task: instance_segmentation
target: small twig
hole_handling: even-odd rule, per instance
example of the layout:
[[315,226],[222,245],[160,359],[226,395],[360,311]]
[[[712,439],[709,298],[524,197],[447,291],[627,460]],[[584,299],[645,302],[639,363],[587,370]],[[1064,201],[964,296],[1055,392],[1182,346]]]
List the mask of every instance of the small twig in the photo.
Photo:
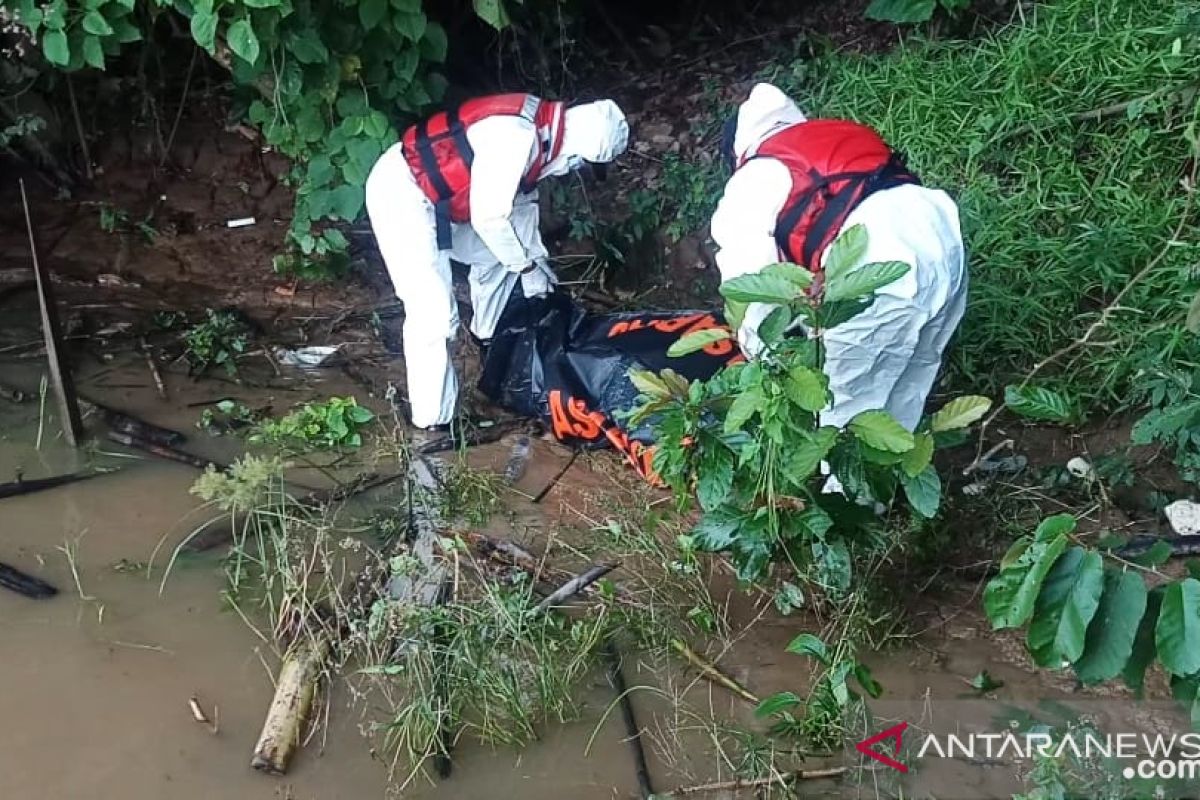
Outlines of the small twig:
[[186,104],[187,97],[199,48],[194,46],[185,79],[177,111],[171,130],[164,146],[161,158],[158,167],[162,168],[167,160],[175,139]]
[[980,465],[1005,448],[1011,448],[1014,444],[1013,439],[1005,439],[987,450],[986,452],[979,456],[963,469],[962,474],[968,476],[978,469]]
[[559,482],[572,467],[581,451],[578,449],[574,449],[568,461],[552,478],[549,482],[531,501],[534,504],[539,504]]
[[188,699],[188,705],[193,717],[196,722],[207,726],[211,734],[216,735],[219,729],[219,710],[217,706],[214,706],[213,712],[213,718],[211,721],[204,711],[196,697],[193,696]]
[[666,797],[723,791],[736,791],[742,789],[765,787],[780,784],[788,784],[796,781],[805,780],[832,779],[843,775],[848,771],[844,766],[824,769],[802,770],[754,779],[738,779],[730,781],[711,783],[681,788],[662,796]]
[[152,351],[143,336],[140,340],[140,347],[145,357],[150,372],[154,381],[157,392],[161,400],[166,401],[168,398],[167,391],[162,376],[156,362]]
[[697,668],[705,679],[728,690],[741,699],[757,706],[760,702],[759,698],[739,683],[719,670],[716,666],[690,648],[686,643],[679,639],[672,639],[671,646],[690,663]]
[[72,112],[77,133],[85,165],[85,174],[89,181],[95,180],[89,148],[75,94],[71,75],[68,71],[66,75],[66,83],[68,91],[69,102]]

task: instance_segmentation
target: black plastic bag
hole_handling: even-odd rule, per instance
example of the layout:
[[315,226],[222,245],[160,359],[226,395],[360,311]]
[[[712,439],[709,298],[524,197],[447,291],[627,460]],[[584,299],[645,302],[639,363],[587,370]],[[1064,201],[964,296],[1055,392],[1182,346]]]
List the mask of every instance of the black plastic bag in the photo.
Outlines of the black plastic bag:
[[621,412],[633,410],[639,393],[627,375],[632,368],[658,372],[668,367],[690,380],[707,379],[728,364],[743,360],[733,339],[712,343],[702,350],[682,357],[667,357],[667,349],[682,336],[697,330],[726,327],[721,313],[693,311],[598,314],[588,313],[562,292],[536,298],[525,298],[518,289],[507,304],[486,353],[479,388],[494,402],[518,414],[542,419],[558,441],[574,446],[597,447],[612,445],[626,455],[640,474],[653,479],[651,463],[653,440],[647,427],[628,432],[623,426]]

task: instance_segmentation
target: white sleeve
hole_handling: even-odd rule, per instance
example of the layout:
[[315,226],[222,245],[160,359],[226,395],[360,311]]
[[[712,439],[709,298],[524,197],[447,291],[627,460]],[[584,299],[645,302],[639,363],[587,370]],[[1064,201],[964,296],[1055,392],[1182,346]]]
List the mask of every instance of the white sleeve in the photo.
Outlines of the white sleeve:
[[[722,282],[758,271],[780,260],[774,236],[775,225],[791,190],[791,178],[787,166],[774,159],[754,159],[736,171],[726,184],[724,192],[711,221],[711,235],[718,248],[716,259]],[[758,326],[775,309],[772,305],[753,303],[747,310],[737,338],[748,356],[756,355],[762,347],[757,335]]]
[[499,263],[511,270],[520,271],[530,262],[531,256],[514,227],[511,218],[515,199],[520,189],[520,182],[538,145],[535,126],[519,117],[504,116],[482,120],[469,127],[467,137],[474,151],[469,199],[471,226]]

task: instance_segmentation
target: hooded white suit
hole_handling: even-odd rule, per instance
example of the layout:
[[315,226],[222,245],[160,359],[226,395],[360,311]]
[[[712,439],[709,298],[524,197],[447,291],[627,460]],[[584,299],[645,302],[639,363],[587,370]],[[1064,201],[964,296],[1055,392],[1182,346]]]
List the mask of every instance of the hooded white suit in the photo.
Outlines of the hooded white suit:
[[[470,331],[481,340],[488,340],[513,289],[519,280],[526,298],[548,293],[555,282],[540,234],[536,192],[520,194],[521,177],[540,154],[535,124],[519,116],[494,116],[469,125],[466,136],[474,152],[469,197],[471,223],[452,224],[452,250],[438,251],[434,205],[417,184],[399,142],[384,153],[373,167],[365,186],[365,203],[382,256],[397,295],[404,305],[403,341],[413,425],[424,428],[449,423],[453,416],[459,387],[448,349],[460,325],[452,287],[450,259],[470,265],[469,280],[473,317]],[[542,169],[538,179],[565,174],[585,162],[606,163],[621,155],[628,143],[628,126],[621,111],[612,101],[605,100],[566,109],[563,126],[563,144],[559,155]]]
[[[904,185],[871,194],[850,213],[841,230],[862,224],[868,233],[868,247],[862,262],[903,261],[912,267],[907,275],[880,290],[874,303],[860,315],[825,333],[826,369],[834,399],[831,408],[822,414],[822,424],[843,425],[860,411],[886,409],[911,431],[917,425],[939,369],[943,353],[965,310],[967,280],[957,207],[945,192],[916,185]],[[747,162],[730,177],[711,223],[711,234],[718,247],[717,262],[723,281],[757,271],[782,259],[774,237],[775,225],[793,186],[789,169],[777,159],[762,157]],[[764,139],[786,127],[807,121],[793,101],[770,84],[758,84],[738,110],[733,149],[738,160],[753,154]],[[757,328],[774,307],[753,303],[737,336],[748,357],[762,350]]]

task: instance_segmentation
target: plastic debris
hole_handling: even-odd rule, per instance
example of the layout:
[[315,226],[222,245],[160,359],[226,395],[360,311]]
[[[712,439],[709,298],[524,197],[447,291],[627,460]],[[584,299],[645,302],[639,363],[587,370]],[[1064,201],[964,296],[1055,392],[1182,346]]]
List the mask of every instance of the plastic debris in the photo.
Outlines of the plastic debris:
[[1027,465],[1027,458],[1023,455],[1012,456],[994,460],[986,460],[979,462],[976,471],[986,474],[1015,474],[1021,472]]
[[1074,457],[1067,462],[1066,467],[1067,471],[1073,476],[1080,479],[1090,480],[1096,476],[1093,467],[1087,460],[1080,457]]
[[275,357],[281,365],[296,367],[303,369],[314,369],[328,366],[327,362],[339,351],[341,345],[333,346],[321,346],[317,345],[291,349],[279,347],[274,350]]
[[245,217],[243,218],[239,218],[227,220],[226,227],[231,229],[252,226],[256,224],[256,219],[253,217]]
[[1182,536],[1192,536],[1200,534],[1200,504],[1189,500],[1177,500],[1166,506],[1164,512],[1171,527],[1176,533]]

